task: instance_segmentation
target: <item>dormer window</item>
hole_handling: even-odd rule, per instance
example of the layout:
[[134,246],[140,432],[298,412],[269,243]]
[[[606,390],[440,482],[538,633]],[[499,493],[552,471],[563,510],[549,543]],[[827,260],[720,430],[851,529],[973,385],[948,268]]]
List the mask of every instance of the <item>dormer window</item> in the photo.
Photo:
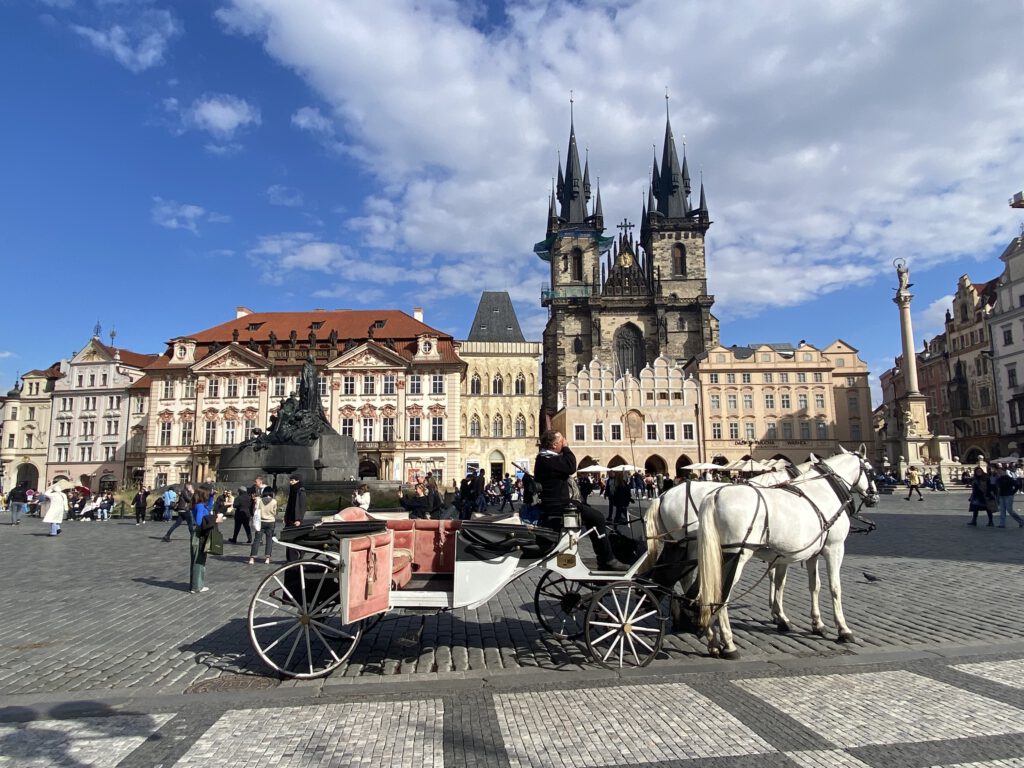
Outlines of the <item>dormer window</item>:
[[263,324],[262,322],[256,322],[248,324],[247,329],[249,332],[253,332],[258,331]]
[[374,328],[379,329],[385,328],[384,327],[386,323],[386,320],[379,319],[374,322]]
[[316,321],[311,323],[311,329],[313,330],[317,330],[321,329],[323,325],[323,321]]

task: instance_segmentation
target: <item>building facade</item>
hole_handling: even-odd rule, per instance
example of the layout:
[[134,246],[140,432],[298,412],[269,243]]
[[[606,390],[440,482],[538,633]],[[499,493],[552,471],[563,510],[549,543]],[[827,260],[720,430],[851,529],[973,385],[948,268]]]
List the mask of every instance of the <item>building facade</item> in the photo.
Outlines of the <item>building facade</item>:
[[433,472],[440,479],[456,476],[460,470],[460,385],[466,368],[453,338],[424,324],[419,310],[414,317],[396,310],[355,310],[259,313],[239,307],[233,320],[188,336],[171,339],[166,352],[145,371],[150,379],[144,477],[152,485],[215,478],[221,447],[244,442],[257,428],[265,429],[285,398],[298,389],[297,379],[308,356],[319,369],[318,387],[322,405],[332,425],[340,434],[353,436],[360,461],[359,476],[408,481],[417,473]]
[[566,437],[581,466],[599,464],[607,467],[627,464],[642,468],[652,474],[679,475],[683,466],[699,461],[698,384],[674,362],[663,355],[646,365],[637,375],[616,376],[610,366],[596,360],[577,373],[567,385],[562,397],[563,406],[554,416],[552,426]]
[[992,366],[1000,443],[999,455],[1024,455],[1024,236],[1012,240],[1000,257],[1005,269],[997,282],[995,302],[988,320],[992,351]]
[[128,388],[144,376],[142,369],[157,359],[157,355],[148,355],[115,348],[102,343],[97,334],[67,363],[66,375],[55,381],[52,393],[53,403],[50,415],[48,457],[49,482],[65,479],[94,491],[115,490],[131,480],[126,471],[126,436],[128,432]]
[[549,417],[562,407],[558,400],[579,371],[597,360],[617,378],[639,375],[648,363],[662,356],[675,361],[686,361],[718,342],[718,320],[710,313],[714,298],[706,293],[705,236],[711,223],[702,182],[698,206],[691,206],[691,184],[686,156],[680,165],[670,124],[667,120],[661,164],[655,161],[648,200],[642,212],[639,239],[634,241],[631,224],[623,220],[618,238],[606,236],[599,188],[592,207],[589,162],[581,168],[574,128],[571,124],[566,165],[559,164],[557,186],[550,199],[546,237],[533,249],[550,267],[550,284],[542,290],[541,304],[549,310],[543,337],[542,391],[544,413]]
[[2,425],[0,436],[0,488],[7,489],[26,480],[33,489],[41,490],[46,483],[53,386],[62,376],[62,363],[56,363],[47,369],[30,371],[21,377],[20,384],[11,390],[0,407],[0,418]]
[[838,339],[822,351],[804,341],[795,347],[788,344],[763,344],[730,348],[715,346],[695,358],[685,369],[699,381],[702,441],[705,455],[701,460],[724,465],[746,457],[762,460],[783,458],[795,464],[806,461],[810,452],[824,457],[836,452],[840,444],[852,450],[871,440],[871,405],[868,368],[853,347]]
[[945,328],[950,365],[949,402],[956,452],[965,463],[975,463],[980,457],[993,458],[999,453],[999,431],[991,360],[992,344],[989,335],[989,316],[996,301],[996,280],[974,284],[966,274],[959,279],[951,310],[947,314]]
[[537,449],[541,403],[539,376],[541,344],[524,339],[508,292],[483,292],[467,339],[460,343],[459,354],[468,367],[462,384],[461,429],[462,472],[484,468],[490,477],[503,477],[505,473],[516,475],[515,464],[532,469]]

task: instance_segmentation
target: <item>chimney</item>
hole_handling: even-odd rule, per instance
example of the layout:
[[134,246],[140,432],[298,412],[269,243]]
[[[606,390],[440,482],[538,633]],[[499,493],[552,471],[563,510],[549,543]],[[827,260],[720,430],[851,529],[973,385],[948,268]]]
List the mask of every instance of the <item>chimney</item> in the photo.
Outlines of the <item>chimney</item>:
[[421,323],[423,322],[423,311],[422,307],[413,307],[413,316],[415,320]]
[[254,313],[252,310],[246,307],[242,306],[236,306],[236,320],[247,316]]

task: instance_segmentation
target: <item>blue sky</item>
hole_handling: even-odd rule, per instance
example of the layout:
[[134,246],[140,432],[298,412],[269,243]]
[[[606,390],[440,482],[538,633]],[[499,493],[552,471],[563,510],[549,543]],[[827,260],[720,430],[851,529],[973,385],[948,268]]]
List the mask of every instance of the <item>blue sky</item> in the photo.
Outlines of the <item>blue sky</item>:
[[736,2],[725,4],[660,0],[369,3],[320,0],[226,0],[179,3],[138,0],[0,0],[3,175],[0,198],[5,320],[0,338],[0,386],[9,387],[18,371],[44,366],[84,345],[97,319],[127,349],[160,352],[169,337],[223,322],[240,303],[256,310],[424,306],[427,323],[464,337],[481,290],[510,290],[528,336],[539,338],[545,317],[538,303],[546,266],[530,250],[544,234],[547,193],[568,133],[568,93],[574,91],[577,135],[601,184],[606,221],[639,220],[654,143],[661,152],[666,86],[677,140],[685,142],[693,176],[703,169],[712,218],[707,261],[724,343],[847,339],[877,373],[899,353],[892,259],[903,256],[911,265],[918,341],[940,330],[945,303],[963,272],[980,282],[1000,273],[999,255],[1020,224],[1005,200],[1024,186],[1024,101],[1016,58],[1024,13],[1019,2]]

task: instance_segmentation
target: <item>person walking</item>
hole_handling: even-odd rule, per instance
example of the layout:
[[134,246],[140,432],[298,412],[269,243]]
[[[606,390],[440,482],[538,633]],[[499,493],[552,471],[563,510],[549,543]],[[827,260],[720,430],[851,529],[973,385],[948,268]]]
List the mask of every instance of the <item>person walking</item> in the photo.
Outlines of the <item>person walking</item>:
[[[302,484],[302,476],[296,472],[289,476],[289,493],[284,520],[284,527],[291,527],[298,526],[303,522],[307,509],[307,499],[306,492]],[[289,561],[301,559],[302,554],[288,547],[285,558]]]
[[988,514],[988,526],[993,527],[993,513],[997,504],[994,488],[987,473],[980,467],[976,467],[970,485],[969,510],[972,514],[972,518],[966,525],[976,526],[979,512],[983,510]]
[[135,514],[136,526],[143,525],[146,523],[145,516],[147,501],[149,493],[149,489],[144,486],[139,489],[132,502]]
[[503,512],[506,503],[510,506],[510,511],[514,513],[515,509],[513,499],[513,482],[509,473],[505,473],[503,480],[501,482],[501,492],[502,500],[498,512]]
[[257,513],[261,502],[263,487],[262,482],[247,491],[243,488],[239,487],[239,502],[237,498],[233,505],[234,523],[234,531],[228,542],[237,545],[239,532],[244,528],[247,538],[246,543],[253,544],[252,521]]
[[194,523],[190,528],[190,593],[195,594],[209,591],[209,587],[205,586],[205,577],[209,538],[210,533],[223,518],[212,513],[213,502],[209,490],[201,487],[198,491],[193,491],[192,504],[194,511]]
[[615,481],[614,488],[610,496],[609,520],[615,525],[623,525],[628,523],[628,508],[632,500],[629,485],[625,480],[623,475]]
[[257,512],[253,515],[254,533],[248,564],[253,565],[258,554],[261,539],[265,542],[264,557],[264,563],[270,565],[273,545],[273,538],[276,532],[278,505],[272,488],[263,485],[261,498],[257,501]]
[[916,490],[920,502],[924,500],[920,490],[921,476],[915,465],[908,468],[907,476],[908,490],[908,495],[905,500],[910,500]]
[[1000,517],[998,527],[1006,528],[1006,518],[1008,514],[1017,521],[1020,527],[1024,527],[1024,519],[1013,510],[1013,499],[1018,487],[1018,482],[1010,469],[1003,469],[996,480],[996,488],[998,495],[998,506]]
[[11,525],[15,526],[20,524],[20,517],[28,512],[28,499],[29,481],[22,481],[8,493],[7,500],[11,515]]
[[170,542],[172,532],[181,525],[185,524],[190,534],[194,532],[195,523],[193,509],[196,492],[192,483],[186,483],[182,489],[181,493],[177,495],[172,509],[176,516],[175,521],[163,537],[163,541]]
[[61,524],[70,507],[66,494],[55,484],[45,492],[44,507],[42,522],[51,524],[49,536],[56,537],[62,532]]

